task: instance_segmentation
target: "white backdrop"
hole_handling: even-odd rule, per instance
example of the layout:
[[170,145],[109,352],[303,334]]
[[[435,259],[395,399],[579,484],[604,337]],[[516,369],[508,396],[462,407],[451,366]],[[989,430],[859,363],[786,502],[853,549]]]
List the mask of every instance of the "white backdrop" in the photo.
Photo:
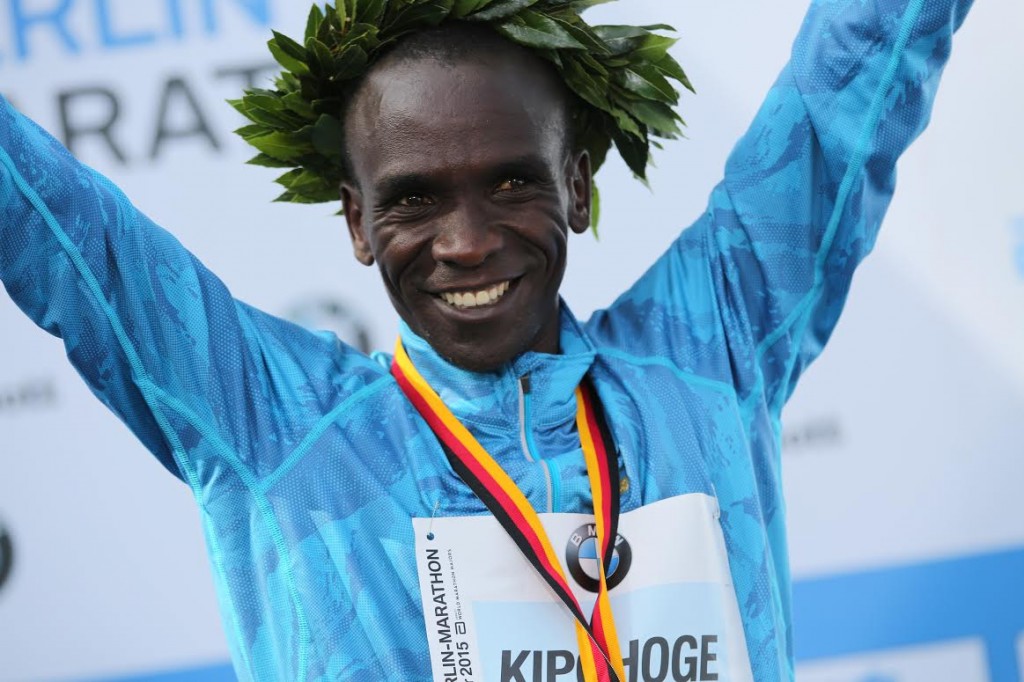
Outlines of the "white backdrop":
[[[862,269],[832,344],[801,385],[786,412],[786,473],[801,680],[836,682],[907,682],[939,679],[1018,682],[1024,663],[1024,388],[1024,82],[1023,2],[982,0],[959,36],[930,129],[905,157],[896,198],[875,253]],[[169,228],[243,299],[271,312],[367,335],[374,347],[389,347],[396,321],[374,271],[355,264],[342,224],[330,208],[273,205],[272,173],[242,165],[249,151],[229,133],[241,120],[222,100],[236,96],[250,75],[265,82],[269,25],[298,34],[309,5],[286,0],[0,0],[0,90],[53,133],[70,141],[79,157],[111,176],[150,216]],[[0,298],[0,680],[104,679],[149,671],[196,669],[186,679],[223,679],[227,654],[192,498],[91,395],[64,360],[61,344],[30,325],[4,295]],[[626,0],[592,10],[592,19],[613,23],[672,23],[682,30],[676,52],[701,94],[683,102],[690,137],[658,154],[650,192],[632,181],[622,164],[612,161],[599,177],[603,193],[602,239],[576,238],[564,292],[579,317],[611,302],[701,210],[729,152],[784,62],[807,3],[800,0],[721,0],[699,3]]]

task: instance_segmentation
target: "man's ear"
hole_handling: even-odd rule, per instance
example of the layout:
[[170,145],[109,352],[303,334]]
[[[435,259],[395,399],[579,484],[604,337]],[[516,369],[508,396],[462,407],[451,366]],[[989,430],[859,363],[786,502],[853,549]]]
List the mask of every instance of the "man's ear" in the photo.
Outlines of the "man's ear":
[[341,184],[340,191],[344,216],[347,223],[353,247],[354,256],[361,263],[367,266],[373,265],[374,259],[363,220],[363,212],[362,195],[354,185],[345,182]]
[[570,159],[571,166],[569,180],[570,199],[569,212],[569,223],[572,230],[580,235],[588,230],[590,225],[592,190],[592,175],[589,154],[585,149],[573,154]]

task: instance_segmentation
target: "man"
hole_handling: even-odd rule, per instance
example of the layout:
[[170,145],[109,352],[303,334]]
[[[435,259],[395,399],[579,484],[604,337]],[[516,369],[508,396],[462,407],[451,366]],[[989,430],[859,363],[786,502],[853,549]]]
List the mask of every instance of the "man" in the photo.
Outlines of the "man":
[[93,389],[193,491],[200,505],[236,668],[245,679],[687,679],[772,680],[792,678],[787,566],[778,463],[779,413],[804,367],[819,353],[839,314],[853,269],[869,249],[891,195],[895,159],[924,127],[953,34],[972,3],[947,0],[870,3],[835,0],[814,3],[793,54],[760,114],[733,154],[707,211],[647,273],[612,306],[580,324],[558,297],[569,234],[590,225],[592,153],[575,99],[552,66],[530,51],[460,24],[416,32],[372,63],[346,99],[338,165],[340,192],[357,259],[377,265],[403,324],[396,357],[367,358],[327,337],[309,334],[238,302],[171,237],[148,222],[108,182],[75,163],[55,142],[4,105],[0,115],[0,275],[15,301],[44,328],[65,338],[69,356]]

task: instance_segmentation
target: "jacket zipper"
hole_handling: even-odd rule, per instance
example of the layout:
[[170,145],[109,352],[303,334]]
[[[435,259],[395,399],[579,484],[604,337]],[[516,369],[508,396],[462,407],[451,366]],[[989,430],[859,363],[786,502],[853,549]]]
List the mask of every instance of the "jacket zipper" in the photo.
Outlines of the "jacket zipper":
[[521,446],[527,461],[539,464],[545,476],[547,498],[546,511],[550,513],[555,511],[554,476],[548,462],[541,457],[535,455],[535,449],[529,427],[530,415],[530,379],[528,374],[519,378],[518,387],[520,433]]

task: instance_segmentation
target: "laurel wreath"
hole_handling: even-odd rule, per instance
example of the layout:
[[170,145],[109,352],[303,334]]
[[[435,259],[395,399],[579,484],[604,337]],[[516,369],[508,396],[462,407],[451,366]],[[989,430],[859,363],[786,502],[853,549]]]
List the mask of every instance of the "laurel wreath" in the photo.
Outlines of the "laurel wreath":
[[[582,102],[576,123],[578,147],[588,150],[594,174],[601,167],[613,143],[635,176],[645,182],[651,146],[661,147],[653,138],[676,139],[684,122],[674,108],[680,96],[671,79],[694,91],[683,69],[667,51],[678,40],[657,32],[675,30],[664,24],[647,26],[589,25],[579,15],[585,8],[615,0],[338,0],[332,5],[311,7],[302,44],[276,31],[267,46],[283,70],[274,81],[275,89],[250,89],[231,104],[252,123],[235,131],[260,153],[248,162],[260,166],[289,169],[275,181],[286,189],[275,201],[302,203],[336,202],[345,175],[343,111],[346,97],[351,96],[354,85],[386,50],[404,36],[449,21],[485,22],[506,38],[533,51],[556,66],[567,86]],[[595,204],[591,219],[595,230],[599,213],[595,186]]]

